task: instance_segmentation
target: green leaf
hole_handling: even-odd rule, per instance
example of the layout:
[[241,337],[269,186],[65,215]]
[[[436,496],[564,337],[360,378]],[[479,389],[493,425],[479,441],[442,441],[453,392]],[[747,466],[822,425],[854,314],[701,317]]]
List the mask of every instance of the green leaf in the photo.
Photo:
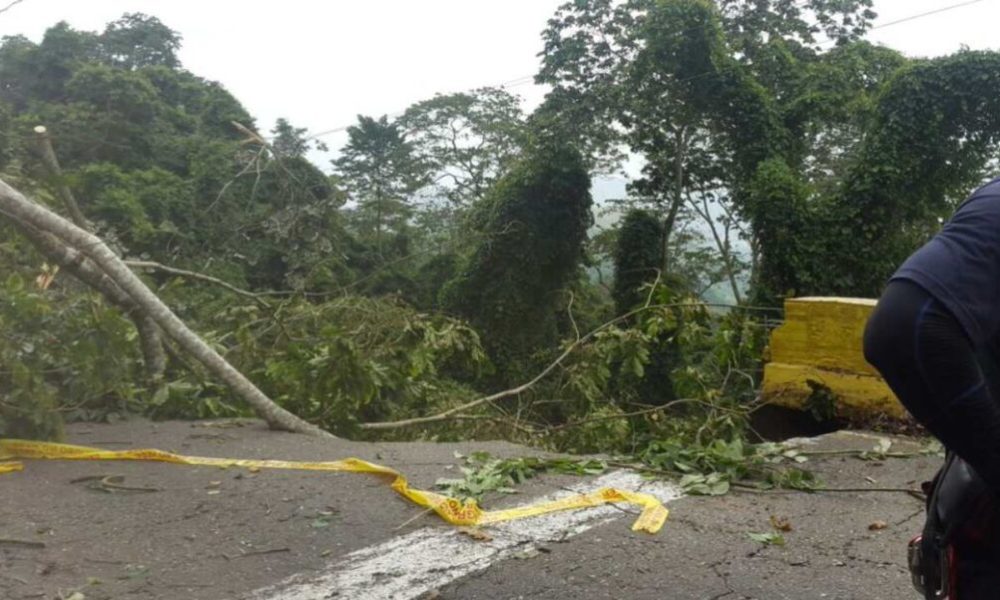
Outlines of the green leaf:
[[752,540],[763,545],[785,546],[786,541],[783,535],[778,533],[769,532],[767,533],[747,533],[748,537]]

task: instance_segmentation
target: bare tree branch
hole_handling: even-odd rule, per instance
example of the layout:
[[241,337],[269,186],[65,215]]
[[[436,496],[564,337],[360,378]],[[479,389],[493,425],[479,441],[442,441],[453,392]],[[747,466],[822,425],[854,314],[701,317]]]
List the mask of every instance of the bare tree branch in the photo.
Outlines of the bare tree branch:
[[479,406],[522,393],[528,390],[551,373],[570,355],[579,347],[587,342],[602,331],[645,311],[657,308],[687,306],[681,303],[654,305],[645,306],[624,314],[603,324],[572,343],[550,364],[531,380],[519,386],[480,398],[434,415],[391,422],[364,423],[359,426],[363,429],[375,430],[384,429],[391,429],[443,421]]
[[[138,332],[147,378],[154,387],[161,385],[166,370],[167,359],[158,327],[120,288],[104,276],[101,270],[81,256],[70,256],[76,252],[67,247],[52,235],[47,235],[23,222],[18,222],[20,229],[43,254],[98,291],[110,302],[125,312],[133,322]],[[66,183],[51,141],[51,136],[45,126],[40,125],[35,128],[37,149],[43,164],[72,220],[78,227],[89,232],[93,229],[79,207],[74,195]]]
[[[462,415],[468,410],[525,392],[549,375],[578,348],[588,342],[599,333],[648,310],[685,307],[690,306],[702,306],[712,308],[727,308],[754,311],[774,311],[773,307],[747,306],[738,306],[730,304],[695,302],[680,302],[663,304],[649,304],[635,309],[606,322],[572,343],[551,363],[531,380],[519,386],[477,399],[433,415],[389,422],[376,422],[359,424],[359,428],[367,430],[379,430],[400,428],[444,421],[454,418],[468,418],[468,415]],[[678,402],[693,402],[688,399]],[[640,413],[655,412],[655,409]],[[610,418],[621,418],[621,414]]]
[[575,421],[571,421],[560,425],[551,426],[544,429],[544,433],[551,433],[559,431],[578,427],[597,422],[602,422],[629,418],[664,412],[676,406],[684,404],[710,404],[702,400],[696,399],[678,399],[667,403],[661,406],[619,414],[605,415]]
[[708,205],[707,194],[703,186],[700,190],[700,203],[692,197],[691,191],[687,189],[687,200],[692,208],[708,225],[714,241],[722,259],[728,281],[737,304],[742,303],[742,298],[736,278],[736,270],[731,247],[729,243],[730,226],[727,218],[724,233],[725,239],[719,234],[715,220]]
[[269,306],[261,297],[263,294],[252,292],[235,286],[221,279],[205,274],[164,265],[160,263],[152,261],[139,261],[125,260],[124,264],[135,269],[148,269],[207,282],[220,286],[237,294],[251,299],[265,306]]
[[67,246],[60,240],[51,234],[40,231],[32,226],[16,219],[12,219],[16,226],[48,260],[64,269],[82,282],[100,293],[112,305],[117,307],[133,321],[139,333],[140,343],[147,375],[152,385],[157,386],[163,381],[167,361],[158,327],[139,307],[130,296],[119,287],[91,261],[81,253]]
[[82,212],[72,192],[66,184],[64,180],[62,171],[51,142],[51,138],[45,126],[40,125],[35,127],[37,149],[48,174],[52,180],[74,224],[83,229],[90,231],[92,230]]

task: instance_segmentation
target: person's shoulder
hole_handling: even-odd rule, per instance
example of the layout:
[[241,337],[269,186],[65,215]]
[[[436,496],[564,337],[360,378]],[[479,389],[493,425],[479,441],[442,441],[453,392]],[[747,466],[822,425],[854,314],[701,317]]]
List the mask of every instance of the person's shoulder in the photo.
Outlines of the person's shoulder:
[[1000,176],[986,183],[971,193],[956,209],[955,216],[964,213],[977,213],[987,210],[994,213],[999,206],[1000,208],[1000,203],[992,202],[983,203],[976,200],[1000,198]]
[[1000,196],[1000,177],[997,177],[986,183],[976,190],[970,195],[970,199],[982,196]]

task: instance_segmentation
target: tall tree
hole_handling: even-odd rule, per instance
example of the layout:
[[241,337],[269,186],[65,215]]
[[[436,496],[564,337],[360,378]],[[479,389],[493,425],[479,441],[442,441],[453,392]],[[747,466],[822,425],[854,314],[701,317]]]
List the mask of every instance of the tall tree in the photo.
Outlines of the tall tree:
[[[545,32],[546,47],[539,79],[554,85],[550,105],[570,111],[576,131],[589,138],[594,153],[607,153],[623,142],[647,159],[643,178],[632,188],[648,205],[660,206],[667,242],[685,203],[699,205],[705,192],[730,203],[724,212],[747,222],[750,246],[760,253],[754,262],[767,271],[770,257],[787,252],[773,245],[789,241],[778,232],[789,224],[769,224],[780,215],[753,203],[742,191],[759,164],[780,154],[793,171],[807,168],[816,173],[828,173],[851,158],[845,148],[856,147],[861,135],[846,107],[871,107],[871,99],[901,60],[894,53],[872,52],[860,41],[874,16],[870,0],[829,1],[645,0],[590,0],[564,4]],[[866,77],[847,77],[843,66],[850,61]],[[838,45],[832,52],[824,49],[830,41]]]
[[439,193],[458,208],[467,207],[484,196],[486,192],[514,162],[525,140],[526,130],[519,98],[502,89],[494,88],[483,88],[472,91],[438,96],[417,103],[409,107],[399,121],[401,127],[406,130],[417,152],[428,162],[428,166],[434,170],[434,180]]
[[280,158],[302,158],[314,147],[320,150],[327,150],[326,145],[321,142],[316,142],[306,136],[307,129],[295,127],[285,118],[279,118],[271,131],[273,138],[270,144],[272,151]]
[[348,193],[357,204],[359,228],[372,241],[379,255],[384,255],[386,234],[399,234],[404,230],[411,213],[413,195],[428,183],[427,167],[415,156],[414,146],[397,123],[390,122],[386,116],[377,119],[359,115],[359,123],[347,129],[349,140],[334,165]]
[[181,45],[181,37],[155,17],[139,13],[127,13],[119,19],[108,24],[101,37],[103,56],[110,64],[127,69],[134,69],[153,66],[162,66],[176,69],[180,64],[176,54]]

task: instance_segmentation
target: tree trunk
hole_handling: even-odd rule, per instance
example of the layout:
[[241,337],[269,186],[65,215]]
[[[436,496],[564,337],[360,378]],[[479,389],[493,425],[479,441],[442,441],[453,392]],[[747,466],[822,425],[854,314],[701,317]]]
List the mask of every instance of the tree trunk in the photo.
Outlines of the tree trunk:
[[736,303],[741,305],[743,301],[736,278],[736,271],[730,243],[730,227],[727,222],[724,237],[719,235],[715,220],[711,213],[707,198],[706,192],[703,188],[699,190],[701,204],[700,208],[691,195],[689,190],[687,194],[689,203],[696,212],[706,221],[724,264],[728,281]]
[[[126,312],[136,327],[139,337],[148,381],[155,389],[162,383],[167,364],[167,357],[163,347],[160,332],[155,323],[132,302],[127,306],[116,300],[107,292],[90,283],[110,301]],[[72,192],[65,182],[61,168],[51,142],[51,137],[46,128],[40,125],[35,128],[37,148],[43,163],[59,194],[74,224],[88,232],[92,231]],[[59,255],[70,248],[57,248],[60,244],[55,239],[42,241],[40,245],[37,237],[25,232],[37,247],[45,253],[45,248]],[[68,265],[62,265],[87,284],[85,277]],[[90,270],[100,275],[100,270],[92,265]],[[128,296],[119,290],[120,294],[128,301]]]
[[72,192],[64,182],[62,171],[52,145],[50,135],[44,126],[40,125],[34,128],[38,150],[44,165],[55,185],[58,193],[64,204],[74,224],[83,229],[91,230]]
[[159,330],[155,322],[144,313],[131,297],[127,294],[83,254],[67,246],[52,234],[44,232],[16,218],[11,219],[24,236],[49,260],[101,294],[112,305],[123,311],[134,323],[139,333],[147,376],[154,387],[161,383],[166,369],[166,358]]
[[675,142],[676,148],[674,162],[674,184],[673,197],[668,214],[664,221],[661,254],[662,273],[668,274],[670,265],[669,243],[679,210],[684,201],[684,164],[686,149],[686,130],[682,127],[675,132]]
[[304,421],[276,404],[184,324],[100,239],[45,208],[30,201],[0,179],[0,212],[40,231],[51,233],[89,258],[123,291],[182,348],[228,385],[235,394],[243,399],[273,428],[328,437],[334,437],[330,433]]

